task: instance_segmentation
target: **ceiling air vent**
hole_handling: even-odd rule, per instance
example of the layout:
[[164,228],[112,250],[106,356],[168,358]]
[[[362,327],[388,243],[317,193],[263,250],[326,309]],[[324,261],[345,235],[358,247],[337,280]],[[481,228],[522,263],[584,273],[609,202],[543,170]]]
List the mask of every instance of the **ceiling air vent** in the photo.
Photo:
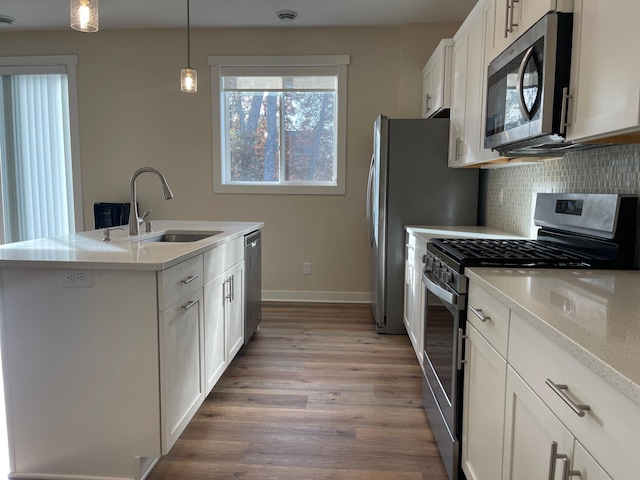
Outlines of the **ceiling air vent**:
[[278,18],[283,22],[292,22],[296,18],[298,14],[296,11],[290,10],[281,10],[277,12],[277,14]]
[[15,18],[8,16],[4,15],[0,15],[0,27],[12,25],[15,21]]

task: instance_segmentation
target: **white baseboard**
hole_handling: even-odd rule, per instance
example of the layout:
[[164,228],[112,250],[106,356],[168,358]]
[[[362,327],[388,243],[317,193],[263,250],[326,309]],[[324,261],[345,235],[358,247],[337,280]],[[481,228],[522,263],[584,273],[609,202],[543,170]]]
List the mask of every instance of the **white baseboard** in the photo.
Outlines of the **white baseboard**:
[[276,291],[262,290],[262,302],[303,302],[326,303],[371,303],[371,294],[368,292],[353,292],[297,291]]

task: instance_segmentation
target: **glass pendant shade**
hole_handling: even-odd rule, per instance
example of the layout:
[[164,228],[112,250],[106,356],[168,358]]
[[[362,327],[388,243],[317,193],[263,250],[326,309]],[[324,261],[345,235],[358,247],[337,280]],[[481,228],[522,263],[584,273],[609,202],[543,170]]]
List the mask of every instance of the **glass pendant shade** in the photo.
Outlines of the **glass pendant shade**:
[[70,20],[71,28],[83,32],[97,32],[99,28],[98,7],[98,0],[70,0]]
[[186,67],[181,70],[181,91],[187,93],[193,93],[197,92],[197,71],[189,67]]
[[197,74],[196,70],[192,69],[190,65],[190,0],[187,0],[187,66],[181,70],[181,91],[187,93],[193,93],[197,92]]

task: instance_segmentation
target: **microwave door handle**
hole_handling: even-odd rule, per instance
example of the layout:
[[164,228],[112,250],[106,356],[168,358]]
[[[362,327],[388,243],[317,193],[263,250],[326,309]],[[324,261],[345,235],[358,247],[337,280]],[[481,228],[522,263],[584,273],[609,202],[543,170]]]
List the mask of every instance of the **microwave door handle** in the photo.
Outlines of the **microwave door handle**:
[[524,94],[524,89],[525,73],[526,67],[529,61],[534,53],[534,46],[531,46],[525,53],[519,67],[516,87],[519,106],[522,114],[528,122],[530,121],[534,113],[528,109],[525,103]]

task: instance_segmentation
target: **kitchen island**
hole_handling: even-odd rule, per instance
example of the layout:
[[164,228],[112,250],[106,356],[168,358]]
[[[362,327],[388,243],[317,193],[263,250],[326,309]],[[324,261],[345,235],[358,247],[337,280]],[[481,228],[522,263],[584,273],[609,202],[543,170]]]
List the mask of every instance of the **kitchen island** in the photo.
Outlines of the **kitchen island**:
[[[264,226],[258,222],[184,222],[156,221],[151,232],[130,238],[126,230],[110,229],[108,242],[102,230],[0,246],[0,267],[2,287],[2,346],[11,478],[66,479],[143,479],[160,456],[167,453],[243,343],[242,305],[244,265],[244,236]],[[186,242],[159,242],[159,236],[171,232],[201,233],[202,239]]]
[[502,268],[467,268],[464,273],[469,277],[469,304],[465,358],[465,405],[463,419],[462,465],[468,479],[481,480],[498,478],[515,480],[577,476],[584,478],[603,480],[636,478],[640,465],[637,450],[640,438],[640,272],[625,270],[597,270]]

